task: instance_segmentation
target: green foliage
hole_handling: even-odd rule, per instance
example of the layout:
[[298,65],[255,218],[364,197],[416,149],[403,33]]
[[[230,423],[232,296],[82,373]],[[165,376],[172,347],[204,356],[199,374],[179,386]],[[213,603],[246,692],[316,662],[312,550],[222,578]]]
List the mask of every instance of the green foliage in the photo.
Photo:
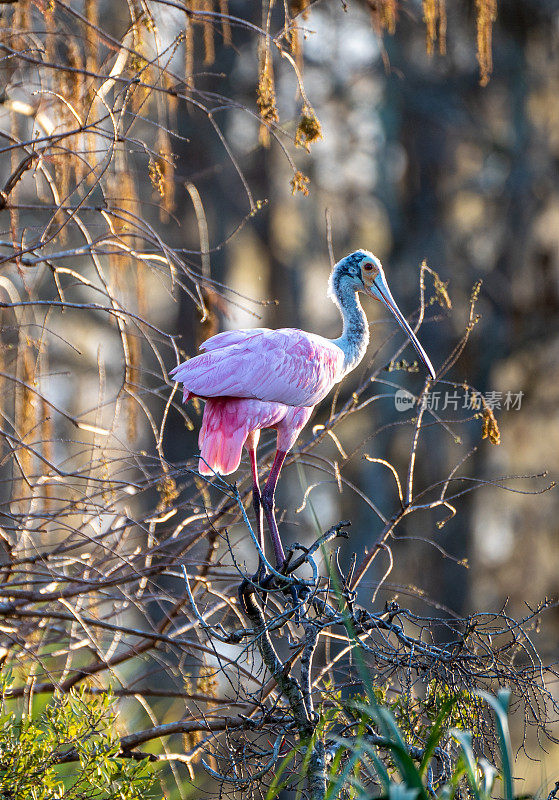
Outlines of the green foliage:
[[[425,714],[420,729],[414,727],[414,740],[421,738],[421,747],[414,746],[408,741],[409,725],[400,726],[402,703],[387,703],[385,691],[375,688],[366,698],[356,697],[344,703],[338,693],[331,692],[329,706],[321,714],[314,736],[324,740],[329,757],[327,800],[452,800],[456,797],[469,797],[473,800],[490,800],[496,780],[500,778],[502,785],[499,795],[505,800],[514,800],[511,747],[507,716],[509,691],[500,691],[497,697],[481,692],[471,697],[478,715],[487,710],[481,704],[486,702],[495,713],[495,727],[500,749],[500,772],[484,758],[476,758],[472,745],[472,733],[464,728],[458,706],[463,697],[452,695],[443,688],[434,699],[432,686],[423,703]],[[293,784],[293,778],[285,778],[285,774],[296,769],[301,776],[306,774],[309,757],[314,741],[292,749],[283,760],[267,793],[266,800],[275,800],[283,789]]]
[[[368,701],[354,700],[353,706],[358,728],[355,736],[334,736],[336,749],[329,773],[328,800],[340,798],[359,800],[375,797],[392,800],[451,800],[467,787],[468,793],[475,800],[490,800],[495,781],[499,773],[496,768],[483,758],[476,759],[472,746],[472,733],[455,726],[458,697],[440,695],[438,703],[439,707],[437,716],[428,727],[423,728],[423,748],[411,747],[406,741],[406,733],[397,724],[394,712],[380,701],[375,692],[369,695]],[[482,697],[495,712],[495,725],[499,738],[503,800],[514,800],[510,738],[507,717],[509,693],[503,690],[495,697],[484,692],[473,698],[478,703]]]
[[483,703],[479,696],[463,689],[454,689],[434,679],[427,686],[425,698],[417,702],[415,706],[410,706],[409,702],[401,695],[389,705],[408,744],[420,744],[427,739],[433,726],[442,719],[444,723],[443,730],[445,731],[451,728],[470,730],[474,736],[479,727],[480,719],[483,715]]
[[[433,680],[427,685],[425,697],[412,699],[402,694],[392,697],[385,686],[367,686],[368,692],[373,694],[376,704],[385,707],[391,713],[406,745],[413,746],[422,746],[427,739],[433,726],[439,718],[444,708],[444,731],[452,728],[478,730],[483,708],[482,698],[466,690],[453,689],[437,680]],[[368,695],[359,694],[353,695],[350,701],[343,699],[342,694],[326,683],[325,690],[328,700],[328,707],[322,710],[321,719],[327,730],[336,724],[357,725],[360,719],[360,704],[367,704]]]
[[0,675],[2,711],[0,718],[0,797],[16,800],[109,800],[143,800],[154,797],[154,778],[151,766],[147,759],[140,761],[119,757],[120,744],[115,729],[115,715],[110,694],[89,697],[82,691],[56,696],[36,719],[24,713],[7,710],[11,676]]

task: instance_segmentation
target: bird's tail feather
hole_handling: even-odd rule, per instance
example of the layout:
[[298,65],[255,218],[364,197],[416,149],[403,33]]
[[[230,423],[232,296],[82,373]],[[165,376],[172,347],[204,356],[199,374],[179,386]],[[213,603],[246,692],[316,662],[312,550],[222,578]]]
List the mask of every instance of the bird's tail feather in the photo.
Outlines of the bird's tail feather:
[[239,468],[243,446],[247,437],[248,431],[244,424],[237,428],[227,424],[225,410],[220,402],[209,399],[206,403],[204,411],[203,422],[199,437],[200,456],[199,465],[199,474],[204,475],[211,475],[215,472],[224,475],[231,474]]

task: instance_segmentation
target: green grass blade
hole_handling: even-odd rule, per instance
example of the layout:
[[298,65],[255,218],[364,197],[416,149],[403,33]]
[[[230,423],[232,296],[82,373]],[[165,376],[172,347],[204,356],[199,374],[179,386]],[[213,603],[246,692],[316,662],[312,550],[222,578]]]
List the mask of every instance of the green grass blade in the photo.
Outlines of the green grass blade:
[[456,704],[458,698],[455,697],[446,699],[430,731],[419,768],[420,775],[423,777],[428,767],[435,750],[439,744],[444,732],[445,723],[448,719],[449,713]]
[[406,748],[392,741],[386,743],[386,746],[392,754],[395,765],[402,779],[410,789],[417,789],[417,797],[421,800],[429,800],[427,792],[424,786],[418,769]]
[[419,791],[415,788],[410,788],[402,783],[391,782],[388,791],[388,800],[416,800]]
[[482,772],[483,777],[482,781],[483,791],[487,797],[490,797],[492,792],[495,780],[498,774],[498,772],[494,766],[490,762],[483,758],[481,758],[478,763],[479,766]]
[[501,757],[501,765],[504,788],[504,800],[514,800],[514,790],[512,770],[512,751],[508,721],[508,710],[510,698],[510,691],[506,690],[501,690],[496,697],[484,691],[477,692],[478,696],[482,697],[492,708],[495,712],[497,729],[499,734]]
[[468,780],[473,796],[478,800],[486,800],[480,795],[476,773],[476,764],[471,743],[472,739],[471,733],[458,729],[452,729],[450,732],[453,737],[460,745],[462,753],[462,759]]
[[418,789],[418,793],[421,800],[428,800],[428,796],[420,775],[419,771],[409,753],[406,744],[390,711],[378,704],[376,697],[373,703],[356,703],[354,707],[367,714],[376,725],[386,744],[382,746],[391,751],[394,763],[401,777],[409,787]]
[[361,746],[365,753],[369,756],[373,763],[374,768],[385,792],[387,792],[390,784],[390,779],[389,774],[382,760],[379,756],[374,745],[370,744],[365,740],[362,741]]
[[266,795],[265,800],[273,800],[283,790],[284,786],[280,784],[281,777],[289,765],[289,764],[294,758],[299,749],[300,748],[296,747],[291,749],[289,753],[284,757],[275,775]]
[[342,790],[348,781],[355,765],[360,759],[362,754],[360,748],[354,752],[352,757],[348,761],[341,773],[337,778],[335,782],[330,784],[328,787],[325,800],[332,800],[340,796]]

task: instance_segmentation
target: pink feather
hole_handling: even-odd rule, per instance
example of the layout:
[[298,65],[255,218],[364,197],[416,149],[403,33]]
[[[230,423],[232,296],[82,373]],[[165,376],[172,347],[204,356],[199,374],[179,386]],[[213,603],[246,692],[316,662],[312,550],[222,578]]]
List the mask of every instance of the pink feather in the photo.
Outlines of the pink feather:
[[183,383],[184,391],[203,398],[214,397],[231,397],[257,399],[269,402],[277,402],[292,406],[313,406],[324,398],[344,374],[344,353],[336,344],[319,336],[294,329],[259,329],[255,331],[236,331],[219,334],[203,344],[206,352],[176,367],[171,373],[173,378]]
[[267,402],[251,399],[221,397],[208,399],[205,405],[202,425],[199,436],[199,445],[201,453],[199,463],[199,472],[203,475],[210,475],[216,472],[223,475],[231,474],[238,469],[242,453],[248,434],[266,428],[276,428],[278,435],[278,446],[287,451],[291,449],[300,431],[308,420],[312,412],[312,407],[295,408],[278,403]]
[[220,333],[206,341],[201,347],[205,352],[173,369],[171,375],[183,384],[183,398],[185,403],[192,395],[207,399],[199,439],[200,452],[199,473],[208,476],[215,472],[225,475],[237,471],[248,434],[266,428],[277,429],[278,448],[286,452],[292,448],[299,433],[307,422],[315,404],[325,397],[344,374],[344,356],[342,350],[329,340],[295,329],[273,330],[263,328]]

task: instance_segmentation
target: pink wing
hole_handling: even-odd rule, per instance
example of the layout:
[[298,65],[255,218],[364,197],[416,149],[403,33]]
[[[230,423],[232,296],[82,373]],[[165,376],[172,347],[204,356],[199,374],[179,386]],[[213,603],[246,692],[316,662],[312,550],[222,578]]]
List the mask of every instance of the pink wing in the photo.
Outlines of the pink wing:
[[293,406],[312,406],[323,399],[344,374],[344,355],[342,349],[329,340],[294,328],[277,330],[237,331],[218,335],[209,340],[203,346],[210,344],[209,351],[178,366],[170,373],[174,379],[183,383],[185,396],[215,397],[222,396],[249,398],[282,403]]
[[242,343],[251,338],[260,334],[273,332],[272,329],[264,328],[256,328],[254,329],[242,329],[231,331],[227,331],[214,335],[201,344],[199,349],[206,352],[231,345]]

